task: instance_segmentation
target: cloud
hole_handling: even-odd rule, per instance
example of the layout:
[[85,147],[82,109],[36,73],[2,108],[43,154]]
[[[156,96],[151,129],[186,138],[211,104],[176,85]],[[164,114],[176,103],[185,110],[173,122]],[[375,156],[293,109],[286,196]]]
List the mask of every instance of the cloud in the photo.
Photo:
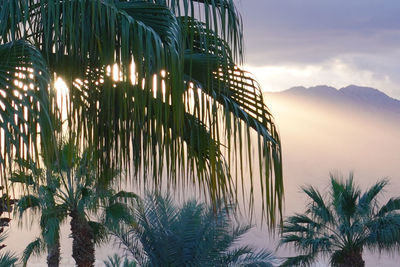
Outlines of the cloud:
[[300,85],[308,87],[318,85],[327,85],[339,88],[352,84],[363,86],[373,87],[386,92],[393,97],[400,98],[400,92],[398,88],[399,81],[393,80],[390,75],[385,74],[372,71],[368,69],[361,69],[356,65],[354,65],[351,59],[341,58],[337,58],[316,64],[299,64],[277,65],[255,66],[248,65],[244,67],[251,72],[259,82],[263,91],[281,91],[291,87]]
[[262,74],[263,83],[275,90],[282,90],[293,85],[306,85],[325,84],[344,86],[350,84],[373,86],[393,96],[400,97],[400,66],[396,59],[400,58],[400,0],[356,0],[352,1],[344,0],[329,0],[325,1],[315,0],[287,0],[283,1],[267,0],[242,0],[237,2],[238,9],[243,15],[245,43],[246,63],[254,68],[259,68],[255,71]]

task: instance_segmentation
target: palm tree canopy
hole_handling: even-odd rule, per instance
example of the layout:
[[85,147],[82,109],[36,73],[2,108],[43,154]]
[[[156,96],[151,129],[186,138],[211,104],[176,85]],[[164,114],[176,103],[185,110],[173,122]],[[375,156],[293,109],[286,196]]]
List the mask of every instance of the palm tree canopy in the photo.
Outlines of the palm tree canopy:
[[111,229],[120,244],[127,249],[128,255],[132,257],[142,266],[263,266],[270,267],[276,260],[272,254],[266,251],[255,251],[250,247],[237,244],[239,240],[251,227],[247,225],[235,227],[227,213],[233,211],[233,207],[224,208],[219,206],[216,212],[212,206],[208,207],[195,201],[188,201],[180,208],[174,205],[170,196],[163,197],[157,194],[148,194],[144,201],[139,203],[135,215],[136,222],[132,225],[122,225],[118,228]]
[[364,248],[380,251],[398,249],[400,244],[400,197],[392,198],[385,204],[380,206],[378,200],[383,190],[388,183],[387,179],[380,180],[363,193],[355,184],[351,173],[346,180],[338,178],[332,175],[329,190],[325,195],[310,185],[301,188],[310,199],[305,213],[288,217],[283,223],[281,244],[293,244],[298,251],[305,254],[288,259],[283,266],[311,266],[319,255],[329,256],[334,266],[342,262],[346,256],[355,253],[361,254]]
[[[142,173],[142,180],[151,175],[156,186],[160,184],[162,175],[166,170],[168,184],[175,186],[182,182],[175,177],[186,177],[185,184],[194,183],[209,194],[214,203],[219,199],[236,198],[236,185],[231,175],[248,179],[253,188],[253,171],[248,177],[244,175],[244,166],[258,163],[263,207],[271,225],[275,222],[276,213],[281,212],[283,192],[280,140],[272,116],[263,101],[261,90],[252,77],[238,66],[242,61],[243,52],[241,19],[232,0],[125,0],[0,0],[0,45],[23,39],[40,51],[52,77],[62,77],[69,89],[69,104],[66,112],[70,133],[76,133],[82,146],[97,150],[96,161],[100,171],[111,167],[125,169],[139,179],[138,174]],[[254,158],[250,144],[253,130],[258,135],[258,154]],[[51,96],[50,103],[56,103],[55,98]],[[50,153],[54,147],[48,141]],[[254,201],[251,187],[251,206]],[[236,166],[234,170],[229,169],[230,164]]]

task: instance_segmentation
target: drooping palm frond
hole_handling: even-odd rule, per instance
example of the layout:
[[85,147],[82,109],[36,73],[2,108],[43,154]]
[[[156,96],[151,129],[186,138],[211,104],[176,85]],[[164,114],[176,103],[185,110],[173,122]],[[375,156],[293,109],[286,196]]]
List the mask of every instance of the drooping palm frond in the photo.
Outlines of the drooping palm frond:
[[[181,19],[188,48],[185,52],[185,78],[192,84],[194,89],[199,88],[207,97],[197,96],[195,91],[194,115],[203,121],[210,121],[209,125],[216,125],[210,128],[212,136],[219,140],[221,131],[218,120],[222,117],[225,123],[224,127],[226,135],[229,158],[232,150],[239,154],[238,161],[240,168],[236,168],[236,173],[242,171],[246,154],[252,159],[250,146],[246,148],[242,133],[249,138],[251,129],[258,133],[258,154],[264,160],[259,160],[260,180],[263,203],[262,207],[266,209],[268,218],[273,226],[275,214],[275,206],[282,207],[283,190],[280,147],[280,140],[272,116],[264,103],[260,87],[250,74],[240,69],[233,60],[231,50],[228,44],[211,30],[207,28],[205,24],[193,19],[185,24],[186,17]],[[221,117],[217,114],[217,106],[221,106],[224,113]],[[213,114],[206,113],[209,109],[213,110]],[[250,173],[251,184],[253,184],[252,174]],[[246,127],[248,129],[243,132],[242,127]],[[249,164],[253,165],[251,159]],[[274,177],[273,181],[269,180]]]
[[30,242],[24,250],[22,254],[21,260],[23,264],[23,266],[27,266],[28,261],[31,257],[32,256],[36,255],[37,256],[41,255],[45,250],[46,249],[45,244],[45,243],[42,238],[36,238],[34,241]]
[[38,128],[42,129],[42,138],[51,143],[51,119],[49,114],[50,104],[48,86],[50,78],[45,61],[39,51],[28,42],[20,40],[10,42],[5,44],[0,42],[0,133],[0,175],[4,177],[7,166],[11,167],[14,159],[22,159],[38,157],[38,139],[39,141]]

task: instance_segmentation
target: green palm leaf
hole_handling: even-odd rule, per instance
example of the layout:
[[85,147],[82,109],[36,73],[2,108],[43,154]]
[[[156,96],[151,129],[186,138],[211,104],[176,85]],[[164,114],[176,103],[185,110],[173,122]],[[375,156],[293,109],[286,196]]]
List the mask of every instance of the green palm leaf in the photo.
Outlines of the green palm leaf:
[[[45,62],[40,52],[28,42],[20,40],[0,45],[0,126],[1,138],[0,167],[4,172],[5,166],[11,164],[12,160],[13,151],[18,151],[17,155],[23,155],[27,154],[30,157],[38,156],[38,127],[42,128],[42,138],[50,141],[51,136],[45,136],[51,126],[49,114],[49,97],[48,92],[49,76]],[[35,156],[28,153],[31,149],[36,152]]]

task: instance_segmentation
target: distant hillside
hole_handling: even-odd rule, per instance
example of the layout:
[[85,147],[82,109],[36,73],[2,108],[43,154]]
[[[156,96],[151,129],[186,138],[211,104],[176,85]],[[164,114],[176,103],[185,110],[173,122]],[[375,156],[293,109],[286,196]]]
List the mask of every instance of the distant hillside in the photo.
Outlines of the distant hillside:
[[270,94],[282,96],[299,97],[311,100],[315,100],[329,102],[332,104],[337,104],[339,103],[365,109],[372,110],[376,109],[400,115],[400,100],[395,99],[374,88],[351,85],[338,89],[324,85],[317,86],[306,88],[302,86],[294,87],[284,91],[276,93],[266,93]]

